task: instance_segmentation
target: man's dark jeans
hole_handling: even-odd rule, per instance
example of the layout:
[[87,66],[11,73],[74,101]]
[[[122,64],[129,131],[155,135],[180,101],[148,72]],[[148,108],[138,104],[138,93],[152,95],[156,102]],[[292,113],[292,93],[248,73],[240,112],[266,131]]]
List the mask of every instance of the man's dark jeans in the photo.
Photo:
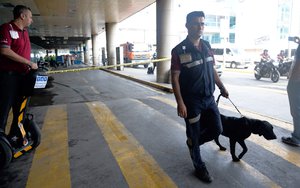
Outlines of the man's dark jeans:
[[15,132],[18,128],[17,127],[18,118],[21,104],[23,99],[24,98],[18,95],[20,89],[21,83],[23,77],[19,74],[14,72],[0,72],[0,125],[0,132],[5,132],[5,128],[7,123],[7,120],[11,106],[13,109],[13,121],[11,129],[10,134]]

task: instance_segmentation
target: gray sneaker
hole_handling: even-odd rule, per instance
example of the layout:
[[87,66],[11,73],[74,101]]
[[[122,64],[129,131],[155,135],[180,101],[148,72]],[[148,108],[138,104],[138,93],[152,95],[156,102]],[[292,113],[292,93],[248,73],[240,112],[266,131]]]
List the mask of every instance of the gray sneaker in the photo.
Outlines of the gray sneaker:
[[300,147],[300,143],[298,143],[295,141],[294,141],[292,137],[282,137],[282,142],[283,142],[289,145],[294,146]]

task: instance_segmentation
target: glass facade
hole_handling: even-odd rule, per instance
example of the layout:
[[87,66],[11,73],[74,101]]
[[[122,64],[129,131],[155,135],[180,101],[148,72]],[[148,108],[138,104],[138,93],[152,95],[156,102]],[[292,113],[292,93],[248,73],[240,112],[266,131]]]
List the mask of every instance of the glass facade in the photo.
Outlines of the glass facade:
[[290,32],[289,28],[290,28],[291,15],[292,11],[290,5],[291,7],[291,2],[289,1],[285,1],[283,2],[278,4],[278,9],[277,26],[277,31],[280,39],[287,39],[287,36],[288,38]]
[[228,28],[230,31],[226,40],[231,43],[235,43],[236,39],[235,38],[236,34],[235,36],[236,17],[234,16],[230,16],[228,19],[226,16],[222,15],[206,15],[205,19],[206,25],[206,30],[204,38],[205,39],[209,41],[213,44],[221,43],[222,41],[221,30],[222,24],[221,26],[222,19],[224,22],[224,19],[226,24],[225,28]]

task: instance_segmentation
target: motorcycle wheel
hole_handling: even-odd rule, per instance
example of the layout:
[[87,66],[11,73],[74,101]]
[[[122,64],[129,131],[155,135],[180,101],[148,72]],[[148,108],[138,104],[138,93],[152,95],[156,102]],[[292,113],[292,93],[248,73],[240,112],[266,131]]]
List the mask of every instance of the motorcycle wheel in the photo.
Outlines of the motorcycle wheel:
[[3,139],[7,139],[3,137],[4,138],[0,138],[0,170],[6,168],[10,163],[12,159],[12,151],[8,143],[6,142],[9,142]]
[[257,74],[254,75],[257,80],[260,80],[261,78],[261,76]]
[[260,72],[260,69],[258,65],[256,65],[254,69],[254,73],[255,71],[254,75],[257,80],[260,80],[261,79],[261,75],[256,73]]
[[273,72],[272,70],[271,76],[271,80],[275,83],[279,81],[280,75],[279,71],[278,70],[274,70]]

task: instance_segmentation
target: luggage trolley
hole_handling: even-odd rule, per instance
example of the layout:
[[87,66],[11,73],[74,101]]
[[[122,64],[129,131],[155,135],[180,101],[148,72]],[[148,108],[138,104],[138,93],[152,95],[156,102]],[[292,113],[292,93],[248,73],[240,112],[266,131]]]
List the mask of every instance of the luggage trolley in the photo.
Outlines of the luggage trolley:
[[[33,93],[33,88],[45,88],[48,80],[48,76],[44,75],[38,75],[37,71],[33,71],[24,79],[26,80],[21,87],[26,88],[29,88],[29,90],[27,89],[26,94],[22,94],[22,102],[19,113],[17,125],[19,129],[19,133],[15,135],[9,135],[9,136],[4,133],[0,134],[0,169],[8,167],[11,161],[19,157],[25,153],[35,148],[40,144],[41,138],[41,134],[40,129],[36,123],[34,122],[34,118],[33,114],[27,113],[27,108],[29,104],[30,97]],[[15,124],[11,126],[16,126]]]

